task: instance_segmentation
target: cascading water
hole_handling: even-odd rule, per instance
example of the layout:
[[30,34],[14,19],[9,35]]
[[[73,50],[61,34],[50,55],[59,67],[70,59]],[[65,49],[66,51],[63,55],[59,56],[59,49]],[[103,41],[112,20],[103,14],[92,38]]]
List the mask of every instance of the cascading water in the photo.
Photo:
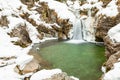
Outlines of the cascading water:
[[82,23],[80,19],[76,19],[75,23],[73,25],[73,38],[71,39],[78,40],[82,40],[83,39],[82,32]]
[[76,18],[73,25],[73,35],[72,39],[75,40],[79,40],[90,41],[90,42],[95,40],[94,35],[95,31],[94,30],[94,24],[93,26],[94,22],[94,18],[92,17],[91,16],[91,10],[88,10],[88,15],[87,19],[83,19],[79,17],[79,13],[75,12],[78,14],[75,14]]
[[80,15],[80,11],[82,11],[83,10],[79,4],[79,0],[75,0],[77,1],[75,2],[74,3],[69,5],[68,3],[69,9],[72,13],[73,13],[75,17],[73,22],[73,26],[72,37],[71,35],[72,39],[72,40],[76,40],[85,41],[94,42],[95,40],[95,32],[94,27],[95,29],[94,21],[95,23],[95,18],[90,15],[92,14],[91,11],[92,13],[91,8],[87,8],[88,14],[89,15]]
[[73,26],[73,35],[72,39],[75,40],[83,40],[83,26],[81,18],[80,20],[80,16],[79,13],[80,15],[79,10],[75,10],[74,12],[75,16],[75,20]]

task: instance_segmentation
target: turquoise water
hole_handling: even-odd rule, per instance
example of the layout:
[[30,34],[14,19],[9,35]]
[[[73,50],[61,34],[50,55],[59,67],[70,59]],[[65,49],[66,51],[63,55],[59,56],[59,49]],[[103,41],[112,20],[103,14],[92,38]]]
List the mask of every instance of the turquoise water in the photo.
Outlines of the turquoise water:
[[98,80],[98,78],[102,75],[101,68],[102,64],[105,60],[104,54],[105,50],[104,52],[104,47],[89,43],[77,44],[60,43],[59,44],[53,45],[46,47],[40,49],[40,55],[46,60],[50,63],[51,63],[53,68],[59,68],[63,70],[63,71],[68,73],[68,75],[72,75],[76,77],[80,78],[80,80]]

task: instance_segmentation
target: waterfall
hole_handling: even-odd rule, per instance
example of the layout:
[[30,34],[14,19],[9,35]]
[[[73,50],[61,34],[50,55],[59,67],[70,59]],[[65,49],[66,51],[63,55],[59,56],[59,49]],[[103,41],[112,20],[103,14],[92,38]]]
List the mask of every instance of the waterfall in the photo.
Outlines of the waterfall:
[[76,19],[75,23],[73,25],[73,39],[76,40],[82,40],[83,39],[82,32],[82,21],[80,19]]
[[74,10],[75,19],[73,25],[73,35],[72,39],[75,40],[83,40],[83,22],[80,18],[80,16],[79,9],[75,9],[77,10]]
[[73,35],[72,39],[75,40],[79,40],[90,41],[94,41],[95,40],[94,35],[94,31],[95,33],[94,28],[94,18],[93,18],[90,16],[85,20],[78,18],[77,17],[73,25]]
[[88,15],[80,15],[80,10],[81,10],[80,6],[78,7],[79,6],[76,7],[74,3],[72,6],[71,4],[70,10],[75,16],[75,17],[73,21],[73,31],[71,31],[72,35],[71,38],[72,36],[72,40],[76,40],[85,41],[91,42],[95,41],[95,28],[94,21],[95,23],[95,18],[90,15],[92,15],[91,11],[92,13],[91,8],[89,8],[87,9]]

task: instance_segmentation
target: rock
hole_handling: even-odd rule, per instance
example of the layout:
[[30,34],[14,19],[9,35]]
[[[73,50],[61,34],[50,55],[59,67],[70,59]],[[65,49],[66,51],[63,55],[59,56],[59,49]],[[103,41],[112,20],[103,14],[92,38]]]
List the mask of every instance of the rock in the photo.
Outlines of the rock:
[[113,0],[99,0],[103,2],[103,7],[107,7],[105,6],[109,5],[107,4]]
[[[46,28],[46,26],[41,25],[40,24],[37,28],[40,34],[40,32],[43,32],[49,34],[55,37],[56,35],[57,34],[58,34],[57,38],[58,36],[58,39],[63,39],[64,37],[65,36],[68,40],[69,38],[68,34],[72,26],[70,22],[69,23],[69,19],[63,19],[59,18],[57,14],[54,10],[50,9],[49,8],[48,4],[45,2],[41,2],[38,4],[42,5],[35,10],[38,11],[41,15],[41,19],[47,23],[52,23],[53,25],[51,25],[52,29]],[[54,25],[55,24],[53,23],[57,23],[58,26]]]
[[40,70],[41,67],[40,66],[38,62],[34,59],[32,61],[27,64],[26,65],[23,70],[22,70],[24,74],[32,72],[38,72],[36,71]]
[[26,26],[24,25],[19,25],[19,26],[12,30],[12,32],[8,33],[10,36],[11,37],[18,37],[19,39],[19,40],[15,42],[14,41],[12,42],[16,45],[22,46],[20,47],[25,47],[29,46],[32,42],[32,41],[29,36],[27,29],[26,31]]
[[118,0],[117,3],[118,6],[120,6],[120,0]]
[[30,80],[79,80],[79,79],[72,77],[68,76],[67,74],[63,72],[59,69],[54,69],[50,70],[42,70],[37,72],[31,76]]
[[104,38],[105,50],[106,48],[105,53],[107,58],[108,58],[113,54],[117,53],[120,49],[120,43],[115,43],[111,40],[109,36],[107,36]]
[[30,8],[34,6],[35,0],[21,0],[22,3],[28,6],[28,8]]
[[107,72],[113,68],[114,62],[115,64],[118,60],[116,56],[115,55],[111,55],[107,61],[105,65],[106,67],[106,72]]
[[118,17],[120,17],[120,13],[114,17],[108,17],[104,15],[99,15],[99,17],[97,17],[96,23],[97,23],[95,37],[96,37],[96,41],[100,41],[99,42],[103,41],[104,37],[107,36],[107,33],[109,30],[120,22],[120,18]]
[[8,27],[9,22],[7,18],[7,16],[1,16],[0,19],[0,26],[7,26]]
[[20,70],[19,65],[18,65],[14,68],[15,72],[19,73],[21,75],[33,72],[34,73],[38,71],[39,69],[40,71],[40,66],[38,62],[34,59],[33,60],[26,64],[26,66],[22,69],[24,70]]
[[95,21],[98,21],[97,24],[95,36],[96,37],[96,41],[102,41],[100,40],[104,41],[102,39],[106,36],[109,29],[116,25],[116,18],[114,17],[109,17],[102,15],[101,15],[97,18],[99,19]]
[[[69,39],[69,35],[68,35],[70,30],[72,26],[72,25],[69,21],[69,19],[61,19],[55,11],[55,10],[49,8],[48,4],[45,2],[39,2],[36,9],[34,10],[36,11],[40,14],[40,18],[41,20],[46,22],[46,24],[51,24],[51,26],[47,26],[42,24],[37,24],[36,21],[28,17],[31,15],[28,13],[26,13],[20,14],[21,17],[29,22],[34,26],[36,27],[39,33],[38,37],[39,39],[43,39],[45,37],[58,37],[59,40],[61,40],[65,38],[65,36],[68,40]],[[28,2],[30,1],[32,0],[28,0]],[[56,25],[54,24],[55,22],[56,24]]]
[[[120,78],[119,73],[120,67],[119,69],[120,65],[119,61],[120,57],[120,44],[119,39],[117,42],[117,38],[118,39],[120,38],[116,37],[115,38],[116,34],[119,36],[118,32],[119,34],[119,27],[118,29],[119,25],[116,25],[116,26],[109,30],[108,34],[105,38],[104,36],[105,50],[106,48],[105,53],[107,57],[107,60],[105,64],[106,65],[102,65],[105,66],[106,70],[105,74],[103,75],[101,80],[119,80]],[[117,19],[118,21],[119,23],[119,19]]]
[[26,12],[27,13],[24,13],[20,14],[21,17],[26,20],[34,26],[35,26],[35,27],[39,25],[35,22],[37,21],[35,21],[31,18],[29,18],[30,14]]
[[45,79],[43,80],[76,80],[70,77],[64,72],[61,73],[52,75],[51,78]]

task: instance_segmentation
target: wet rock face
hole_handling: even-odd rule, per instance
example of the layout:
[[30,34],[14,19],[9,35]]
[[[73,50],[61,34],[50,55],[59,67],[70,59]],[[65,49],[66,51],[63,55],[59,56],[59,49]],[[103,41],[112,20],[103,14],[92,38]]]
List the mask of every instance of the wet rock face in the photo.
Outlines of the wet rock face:
[[107,34],[108,30],[112,27],[116,25],[116,22],[114,17],[112,18],[104,16],[100,16],[97,24],[96,33],[96,41],[99,41],[101,39],[102,40]]
[[14,42],[12,42],[16,45],[18,45],[22,47],[26,47],[32,43],[31,39],[30,39],[27,29],[26,31],[26,26],[19,25],[19,26],[14,29],[13,29],[11,33],[7,33],[12,37],[18,37],[20,39],[18,41]]
[[120,18],[118,17],[120,17],[120,13],[115,17],[107,17],[104,15],[99,15],[98,19],[95,21],[97,21],[96,34],[95,32],[96,41],[103,41],[103,39],[106,35],[107,37],[107,34],[108,30],[112,28],[114,26],[120,22]]
[[9,22],[10,21],[8,21],[6,16],[1,16],[0,19],[0,26],[8,26]]

